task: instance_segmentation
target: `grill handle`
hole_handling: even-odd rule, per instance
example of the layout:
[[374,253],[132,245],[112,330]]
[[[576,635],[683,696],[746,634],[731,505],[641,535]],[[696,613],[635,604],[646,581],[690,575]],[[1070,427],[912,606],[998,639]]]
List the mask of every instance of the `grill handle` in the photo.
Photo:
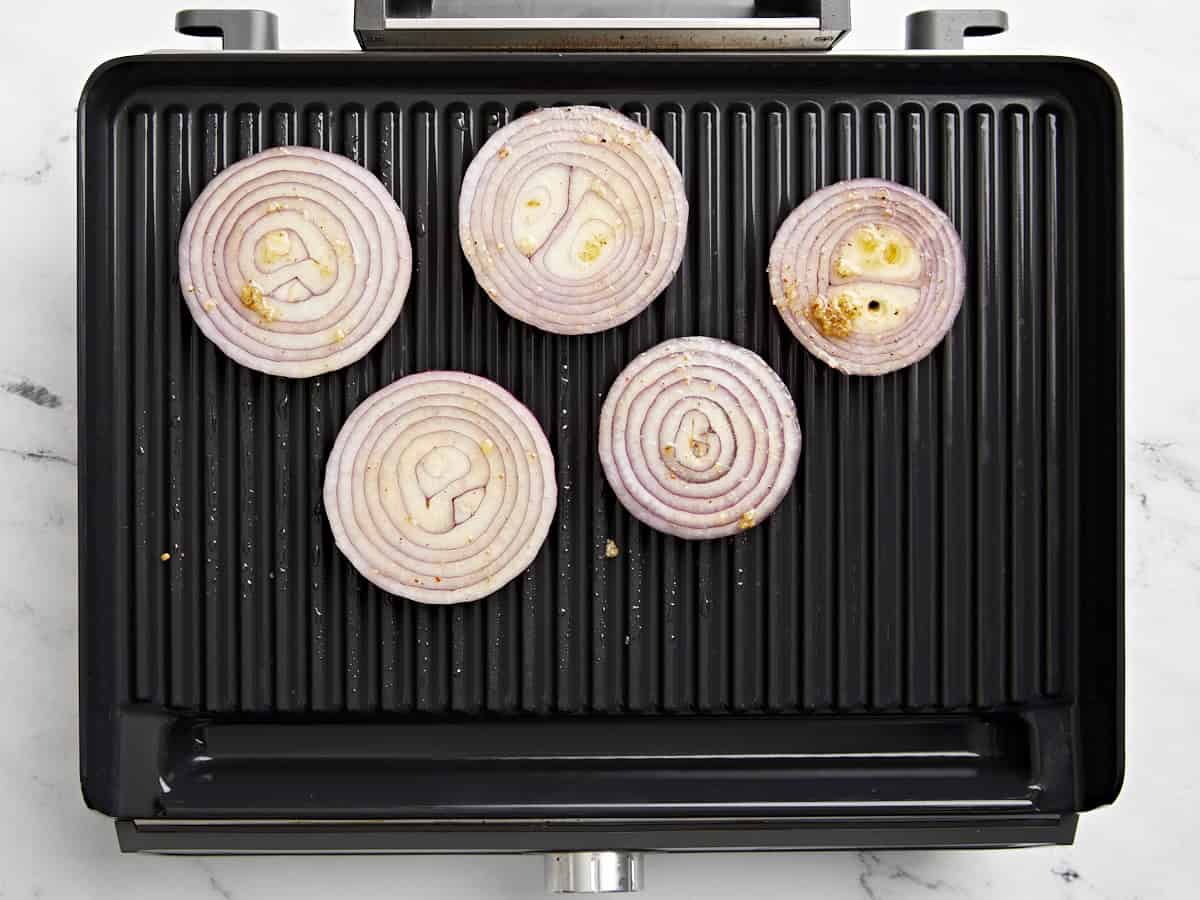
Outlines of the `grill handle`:
[[514,0],[355,0],[354,29],[362,49],[547,50],[555,51],[644,50],[828,50],[850,31],[850,0],[639,0],[624,0],[603,4],[607,14],[596,17],[597,0],[534,0],[520,4],[521,15]]

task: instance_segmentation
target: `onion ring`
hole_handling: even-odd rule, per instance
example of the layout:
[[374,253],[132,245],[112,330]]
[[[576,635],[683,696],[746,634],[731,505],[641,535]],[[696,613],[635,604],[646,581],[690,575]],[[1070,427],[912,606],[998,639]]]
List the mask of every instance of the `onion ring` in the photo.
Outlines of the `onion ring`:
[[433,371],[405,377],[365,399],[340,430],[326,468],[324,504],[337,546],[364,577],[389,593],[427,604],[452,604],[480,599],[497,591],[528,567],[545,541],[558,502],[554,463],[548,440],[531,412],[503,388],[488,380],[466,373]]
[[836,370],[857,375],[880,375],[912,365],[930,354],[950,330],[962,305],[966,284],[966,261],[960,237],[949,218],[930,199],[902,185],[879,179],[862,179],[838,183],[815,193],[786,218],[771,247],[768,273],[773,302],[796,337],[814,355]]
[[761,358],[746,348],[724,341],[701,336],[669,340],[641,354],[620,374],[605,399],[600,419],[599,451],[606,478],[621,502],[636,518],[658,530],[686,539],[707,539],[739,533],[761,523],[776,508],[794,481],[802,445],[794,401],[781,379]]
[[535,111],[498,130],[484,145],[465,173],[459,204],[460,241],[482,289],[510,315],[540,329],[559,334],[593,333],[620,325],[640,313],[667,287],[682,261],[689,209],[680,172],[656,135],[619,113],[598,107],[574,106]]
[[272,375],[302,379],[338,369],[359,360],[388,332],[400,314],[411,279],[412,251],[404,217],[381,183],[369,171],[336,154],[305,147],[275,147],[226,168],[204,188],[185,219],[179,242],[179,277],[186,305],[205,336],[238,364]]

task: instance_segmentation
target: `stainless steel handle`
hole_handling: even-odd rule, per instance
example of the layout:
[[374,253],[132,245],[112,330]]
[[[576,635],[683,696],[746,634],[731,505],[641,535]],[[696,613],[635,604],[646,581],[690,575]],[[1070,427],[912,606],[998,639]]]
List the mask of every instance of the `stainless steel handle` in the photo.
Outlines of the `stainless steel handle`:
[[548,854],[545,861],[546,887],[548,892],[558,894],[585,894],[638,892],[643,887],[643,856],[640,852],[626,851],[578,851]]
[[989,36],[1002,33],[1008,30],[1008,16],[1006,12],[996,9],[958,9],[954,10],[925,10],[910,14],[906,20],[906,48],[911,49],[936,50],[960,50],[964,48],[964,37]]
[[516,15],[514,0],[483,0],[469,4],[463,0],[355,0],[355,32],[363,49],[610,50],[800,49],[828,50],[850,30],[849,0],[622,0],[598,5],[594,0],[523,0]]

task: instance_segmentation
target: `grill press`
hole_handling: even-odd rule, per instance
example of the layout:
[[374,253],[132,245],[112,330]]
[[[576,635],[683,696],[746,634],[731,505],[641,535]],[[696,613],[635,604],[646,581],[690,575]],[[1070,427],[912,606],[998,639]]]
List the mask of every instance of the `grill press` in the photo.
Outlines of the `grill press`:
[[[171,852],[417,851],[546,852],[555,888],[637,887],[640,851],[862,847],[976,847],[1071,842],[1079,813],[1114,800],[1122,778],[1122,291],[1120,106],[1113,84],[1090,64],[1064,58],[962,54],[941,49],[1004,24],[996,13],[919,14],[909,21],[909,44],[927,52],[862,56],[824,54],[850,26],[847,2],[780,3],[763,12],[709,2],[691,19],[465,19],[456,5],[357,2],[354,28],[366,53],[296,53],[275,51],[275,17],[261,13],[180,13],[181,31],[224,34],[226,52],[146,54],[105,63],[86,86],[79,110],[79,259],[81,778],[87,805],[114,817],[123,850]],[[527,574],[479,604],[435,609],[381,595],[336,553],[319,498],[325,460],[341,423],[364,397],[401,376],[432,368],[462,369],[496,380],[530,407],[552,440],[561,495],[550,538]],[[180,301],[175,249],[183,217],[203,186],[232,161],[282,143],[336,150],[377,174],[405,213],[413,236],[414,280],[399,324],[361,363],[319,379],[287,381],[239,368],[204,340]],[[457,245],[457,191],[473,152],[501,125],[534,107],[571,103],[606,104],[653,128],[681,167],[692,210],[685,260],[668,292],[628,325],[586,337],[551,336],[509,318],[482,295]],[[615,374],[641,350],[690,333],[728,338],[755,350],[781,375],[796,401],[806,442],[795,487],[769,522],[735,538],[691,544],[651,531],[624,512],[605,483],[594,448],[600,403]],[[970,274],[964,310],[943,346],[916,367],[876,379],[841,376],[805,354],[771,307],[764,272],[768,243],[785,214],[821,186],[863,174],[913,185],[947,210],[965,240]]]

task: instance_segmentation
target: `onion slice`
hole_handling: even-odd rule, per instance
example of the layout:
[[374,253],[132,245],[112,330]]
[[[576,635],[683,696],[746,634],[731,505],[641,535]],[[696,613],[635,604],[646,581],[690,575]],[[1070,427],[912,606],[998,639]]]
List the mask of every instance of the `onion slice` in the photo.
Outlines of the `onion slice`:
[[799,461],[801,438],[795,405],[784,383],[760,357],[747,349],[725,341],[701,336],[666,341],[641,354],[620,374],[605,399],[600,419],[599,453],[606,476],[618,499],[634,516],[654,528],[682,538],[702,539],[726,536],[754,527],[772,513],[792,484]]
[[768,274],[773,301],[792,332],[811,353],[836,370],[859,375],[880,375],[912,365],[927,356],[946,337],[961,307],[966,287],[966,263],[961,241],[950,219],[928,198],[902,185],[879,179],[862,179],[838,183],[815,193],[786,218],[771,247]]
[[688,206],[681,174],[663,145],[652,132],[619,113],[598,107],[574,106],[535,111],[498,130],[484,145],[465,173],[459,204],[459,224],[462,249],[484,291],[510,315],[540,329],[561,334],[592,333],[614,327],[637,315],[667,287],[681,263],[687,230]]
[[412,264],[411,246],[404,217],[380,181],[367,170],[336,154],[305,147],[272,148],[230,166],[206,186],[186,216],[179,242],[179,276],[185,302],[204,335],[238,364],[275,376],[305,378],[338,369],[359,360],[388,332],[400,314],[409,286]]
[[543,431],[530,411],[504,389],[489,380],[465,373],[435,371],[405,377],[367,398],[351,415],[339,433],[327,465],[324,487],[325,510],[338,548],[365,578],[389,593],[428,604],[450,604],[476,600],[497,591],[528,567],[545,541],[556,507],[557,495],[552,452]]

